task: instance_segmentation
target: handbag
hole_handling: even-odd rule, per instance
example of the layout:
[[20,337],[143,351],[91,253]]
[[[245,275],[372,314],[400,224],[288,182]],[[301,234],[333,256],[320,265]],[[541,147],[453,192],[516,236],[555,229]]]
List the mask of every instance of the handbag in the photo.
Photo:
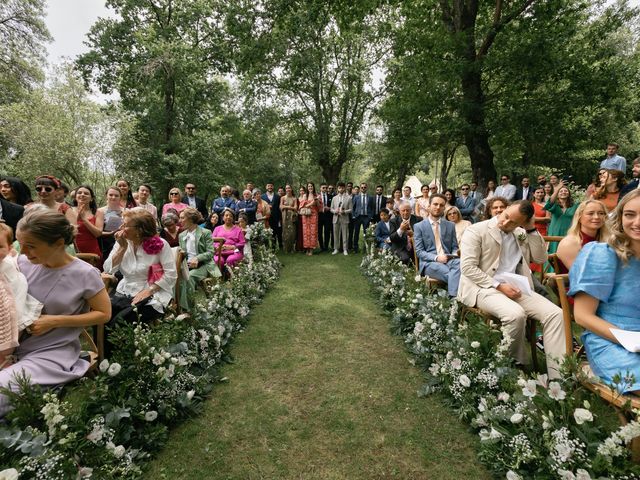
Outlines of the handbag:
[[311,208],[307,207],[304,207],[300,209],[300,214],[304,216],[310,216],[311,214]]
[[163,267],[161,263],[151,264],[148,270],[147,283],[150,285],[155,283],[163,277],[164,273]]

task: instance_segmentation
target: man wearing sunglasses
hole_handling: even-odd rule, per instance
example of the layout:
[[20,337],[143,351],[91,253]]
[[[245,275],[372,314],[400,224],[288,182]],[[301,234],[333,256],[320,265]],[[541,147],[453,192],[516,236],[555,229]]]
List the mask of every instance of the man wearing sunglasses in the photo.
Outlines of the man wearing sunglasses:
[[505,198],[510,202],[514,199],[516,192],[516,187],[510,183],[510,179],[509,175],[501,175],[501,185],[496,188],[494,196],[497,196]]
[[476,201],[469,195],[470,191],[470,185],[465,183],[461,187],[461,194],[456,200],[456,206],[460,211],[463,219],[469,221],[474,222],[472,216],[476,207]]
[[185,194],[182,199],[182,203],[184,203],[198,210],[205,220],[208,218],[208,210],[206,206],[205,200],[201,198],[196,196],[196,188],[195,184],[191,183],[187,183],[185,186]]

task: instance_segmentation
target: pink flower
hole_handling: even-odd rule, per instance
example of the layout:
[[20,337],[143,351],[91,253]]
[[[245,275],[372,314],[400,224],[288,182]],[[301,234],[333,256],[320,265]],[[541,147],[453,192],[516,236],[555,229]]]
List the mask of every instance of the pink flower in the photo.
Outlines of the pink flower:
[[147,254],[152,255],[159,253],[163,249],[164,244],[162,240],[159,236],[154,236],[143,240],[142,245],[143,249]]

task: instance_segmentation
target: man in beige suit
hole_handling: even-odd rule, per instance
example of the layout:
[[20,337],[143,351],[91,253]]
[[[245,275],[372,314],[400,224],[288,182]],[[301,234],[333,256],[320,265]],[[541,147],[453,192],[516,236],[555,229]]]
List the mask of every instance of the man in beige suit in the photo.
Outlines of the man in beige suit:
[[345,185],[343,181],[337,184],[338,193],[332,198],[330,211],[333,213],[333,228],[334,248],[333,255],[338,255],[341,241],[344,255],[348,255],[348,232],[352,209],[352,197],[345,192]]
[[[489,220],[477,223],[466,229],[461,242],[461,275],[457,299],[469,307],[477,307],[501,320],[505,333],[513,339],[510,350],[517,363],[528,364],[525,335],[527,317],[532,317],[543,325],[544,342],[549,378],[559,377],[558,364],[566,353],[562,310],[545,298],[534,292],[529,262],[542,263],[547,259],[545,242],[535,228],[533,222],[534,208],[528,200],[514,203],[497,216]],[[515,285],[516,281],[504,278],[515,273],[524,277],[517,277],[529,283],[531,290],[530,296]]]

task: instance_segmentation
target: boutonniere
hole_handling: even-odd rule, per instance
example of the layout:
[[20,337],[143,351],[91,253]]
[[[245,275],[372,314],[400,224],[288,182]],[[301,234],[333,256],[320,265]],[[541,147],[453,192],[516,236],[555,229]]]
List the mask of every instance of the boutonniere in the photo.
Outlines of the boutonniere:
[[514,231],[514,233],[520,244],[524,243],[527,238],[527,234],[525,230],[519,227]]

